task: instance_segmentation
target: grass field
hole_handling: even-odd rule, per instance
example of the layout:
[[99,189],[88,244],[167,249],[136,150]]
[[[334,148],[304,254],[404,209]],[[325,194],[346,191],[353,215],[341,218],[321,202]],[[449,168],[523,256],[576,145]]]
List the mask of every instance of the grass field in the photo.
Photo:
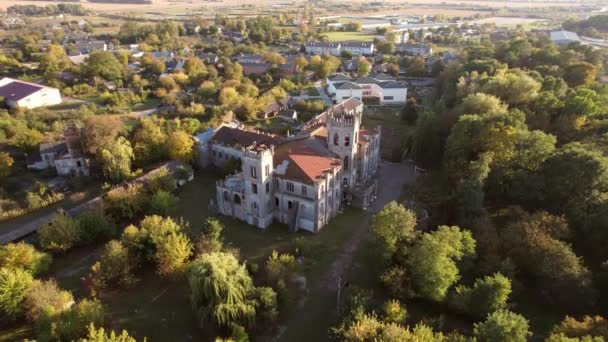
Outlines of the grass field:
[[335,32],[328,32],[323,34],[327,36],[329,41],[353,41],[372,42],[375,37],[375,35],[368,32],[343,32],[337,31]]

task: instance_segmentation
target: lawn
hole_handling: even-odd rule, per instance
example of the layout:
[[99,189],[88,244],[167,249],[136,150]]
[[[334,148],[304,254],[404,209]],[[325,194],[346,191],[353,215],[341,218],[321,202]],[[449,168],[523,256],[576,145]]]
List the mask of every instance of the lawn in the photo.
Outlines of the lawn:
[[323,34],[327,36],[329,41],[353,41],[370,42],[374,40],[375,36],[373,33],[365,32],[348,32],[337,31],[333,32],[327,32]]
[[415,132],[415,126],[408,125],[405,121],[401,119],[400,113],[401,107],[371,107],[369,106],[365,108],[363,118],[363,126],[369,128],[373,128],[379,125],[382,127],[381,146],[381,154],[383,159],[394,161],[398,159],[408,146],[408,142],[412,139]]

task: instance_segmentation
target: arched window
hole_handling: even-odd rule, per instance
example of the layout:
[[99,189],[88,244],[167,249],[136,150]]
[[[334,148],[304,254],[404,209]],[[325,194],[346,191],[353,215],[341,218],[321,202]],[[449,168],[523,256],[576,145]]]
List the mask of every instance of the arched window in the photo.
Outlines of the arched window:
[[349,157],[347,156],[345,156],[343,164],[343,168],[344,170],[348,170],[349,168]]
[[335,133],[333,137],[333,141],[334,145],[337,145],[335,146],[339,145],[339,137],[337,133]]
[[239,195],[238,194],[234,194],[234,203],[238,205],[242,204],[241,203],[241,199]]
[[348,134],[346,134],[344,141],[344,146],[350,146],[350,135]]

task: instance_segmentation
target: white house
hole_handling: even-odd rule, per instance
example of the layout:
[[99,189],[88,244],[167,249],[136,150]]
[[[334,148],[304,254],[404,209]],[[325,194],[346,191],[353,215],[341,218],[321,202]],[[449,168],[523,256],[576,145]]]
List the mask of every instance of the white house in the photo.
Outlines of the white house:
[[306,53],[310,54],[319,55],[323,55],[328,54],[336,56],[340,55],[341,51],[341,42],[309,42],[305,44]]
[[331,96],[335,104],[351,97],[361,100],[366,99],[376,98],[381,105],[385,105],[402,104],[406,102],[407,96],[407,87],[404,83],[397,81],[391,76],[379,74],[355,79],[343,74],[334,74],[327,77],[328,92]]
[[412,56],[427,57],[432,54],[432,48],[430,45],[422,44],[411,44],[405,43],[396,45],[396,51]]
[[373,55],[374,51],[374,46],[373,42],[359,42],[349,41],[341,43],[341,51],[348,51],[355,55]]
[[0,97],[4,99],[6,105],[10,107],[20,107],[29,109],[60,104],[62,101],[61,95],[59,89],[44,86],[37,84],[4,77],[0,79]]

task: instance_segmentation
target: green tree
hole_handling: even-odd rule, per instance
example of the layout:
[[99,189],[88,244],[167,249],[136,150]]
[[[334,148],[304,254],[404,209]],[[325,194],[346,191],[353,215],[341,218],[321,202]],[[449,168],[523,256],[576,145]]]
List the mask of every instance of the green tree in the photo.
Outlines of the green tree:
[[415,228],[416,226],[416,217],[414,213],[398,203],[393,201],[385,206],[380,212],[374,215],[370,226],[373,238],[377,246],[377,251],[385,260],[389,260],[396,252],[400,243],[407,243],[412,241],[416,236]]
[[184,63],[184,71],[190,76],[197,76],[204,72],[206,72],[206,68],[203,62],[200,58],[196,57],[189,57]]
[[461,286],[456,287],[452,300],[458,309],[464,312],[467,312],[477,317],[484,317],[490,313],[500,309],[505,308],[508,298],[511,292],[511,280],[499,273],[497,273],[492,276],[488,276],[476,280],[472,288]]
[[579,143],[572,143],[563,146],[544,162],[538,171],[544,183],[544,205],[548,208],[557,212],[563,212],[567,208],[577,203],[586,201],[591,196],[598,191],[602,192],[608,190],[608,159],[600,151],[587,148]]
[[132,175],[131,168],[131,163],[134,157],[133,148],[132,150],[131,145],[127,139],[121,136],[115,141],[109,143],[106,147],[101,149],[101,153],[100,157],[103,171],[105,177],[115,182],[118,182],[127,179]]
[[78,342],[136,342],[136,339],[130,336],[126,330],[122,330],[121,334],[116,334],[113,330],[108,333],[102,328],[97,329],[93,323],[91,323],[88,328],[88,334],[85,338],[81,338]]
[[13,144],[18,147],[26,151],[33,151],[37,150],[40,144],[44,137],[38,130],[30,129],[26,129],[20,130],[11,138]]
[[227,80],[233,80],[237,81],[242,79],[243,77],[243,70],[242,66],[238,63],[234,62],[235,63],[229,63],[224,66],[224,75]]
[[123,77],[124,68],[112,52],[97,50],[91,53],[84,64],[81,67],[82,74],[88,77],[99,77],[108,81],[117,81]]
[[49,268],[52,262],[52,258],[49,254],[39,251],[33,246],[24,242],[18,242],[0,246],[0,267],[13,269],[20,268],[26,270],[35,275],[46,272]]
[[407,67],[406,72],[408,76],[413,77],[423,77],[427,75],[427,72],[426,63],[424,59],[420,57],[416,57],[411,61]]
[[525,342],[531,334],[529,331],[528,321],[522,316],[516,313],[506,310],[498,310],[488,315],[487,319],[483,322],[474,324],[474,336],[481,342]]
[[71,66],[71,62],[65,53],[65,50],[60,45],[52,44],[47,47],[47,51],[40,56],[40,69],[46,74],[53,73],[57,73],[65,70]]
[[221,251],[223,247],[223,243],[222,232],[224,228],[220,221],[214,218],[207,218],[203,224],[203,229],[201,237],[197,245],[197,249],[200,254],[211,252],[217,252]]
[[440,226],[437,231],[423,234],[421,239],[414,244],[407,257],[407,265],[411,273],[411,279],[416,292],[424,298],[439,302],[445,298],[450,287],[457,282],[460,276],[457,262],[475,256],[475,241],[469,231],[461,231],[459,227]]
[[4,152],[0,152],[0,179],[9,175],[11,170],[12,165],[14,164],[14,160],[12,158],[8,153]]
[[572,64],[565,67],[563,76],[565,81],[567,82],[569,86],[574,87],[584,85],[588,85],[594,82],[597,77],[598,73],[597,68],[593,64],[585,62],[580,62]]
[[134,134],[133,145],[133,150],[136,161],[138,165],[145,165],[160,161],[164,159],[166,153],[165,149],[166,135],[163,133],[159,124],[148,118],[144,118],[139,121],[139,125]]
[[5,319],[10,320],[18,318],[23,311],[23,302],[33,282],[33,276],[28,272],[21,269],[12,269],[1,267],[0,270],[0,312]]
[[180,160],[186,162],[191,161],[194,157],[194,140],[192,136],[183,131],[175,131],[169,135],[166,144],[166,148],[168,152],[170,158],[174,160]]
[[91,268],[91,277],[95,290],[100,290],[108,288],[126,288],[131,286],[138,280],[134,275],[134,271],[138,265],[138,261],[120,241],[112,240],[106,244],[102,254],[99,259]]
[[79,239],[82,243],[87,244],[94,242],[101,238],[107,238],[115,235],[117,228],[115,223],[107,216],[102,208],[91,209],[86,211],[78,217],[78,221],[80,228],[81,235]]
[[158,190],[153,192],[148,201],[146,213],[166,216],[172,213],[177,208],[178,198],[171,193],[167,191],[163,190]]
[[57,213],[50,222],[42,226],[38,231],[38,241],[43,249],[58,253],[64,252],[79,244],[81,235],[80,226],[77,220],[64,213]]
[[368,75],[370,73],[372,64],[364,57],[362,55],[358,60],[358,68],[357,72],[359,77],[364,77]]
[[186,235],[182,233],[178,233],[167,236],[167,238],[156,247],[156,259],[158,267],[158,273],[162,275],[172,275],[177,274],[185,270],[186,265],[189,258],[192,254],[192,244]]
[[[570,338],[582,338],[586,336],[591,336],[599,338],[608,339],[608,321],[606,318],[599,316],[585,316],[580,320],[566,315],[566,318],[558,325],[553,328],[552,334],[557,335],[561,334],[565,337]],[[595,340],[589,342],[596,342]]]
[[231,254],[220,252],[213,252],[204,255],[193,262],[190,272],[189,281],[192,293],[191,298],[192,305],[200,325],[205,326],[208,322],[212,322],[219,326],[227,327],[233,324],[252,326],[256,315],[256,305],[252,297],[254,290],[253,282],[244,265],[240,265],[237,259]]

